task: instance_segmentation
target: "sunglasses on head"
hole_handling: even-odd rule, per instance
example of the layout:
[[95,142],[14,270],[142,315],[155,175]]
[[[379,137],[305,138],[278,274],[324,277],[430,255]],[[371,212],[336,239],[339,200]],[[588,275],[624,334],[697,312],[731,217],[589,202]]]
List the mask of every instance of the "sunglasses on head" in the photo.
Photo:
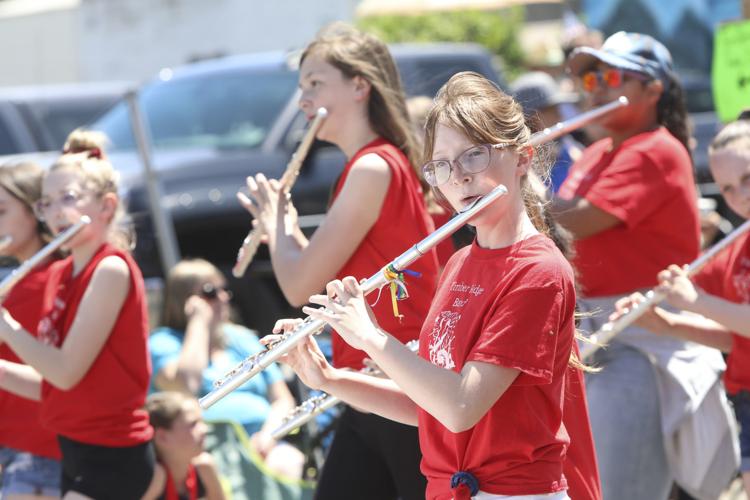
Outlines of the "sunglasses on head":
[[587,92],[591,92],[598,88],[600,85],[614,89],[618,88],[622,85],[626,78],[632,78],[644,82],[652,80],[651,76],[641,73],[614,68],[610,68],[602,70],[589,70],[580,75],[583,90]]
[[219,292],[224,291],[231,300],[232,295],[231,291],[225,286],[217,286],[211,283],[204,283],[201,287],[200,293],[201,297],[207,300],[215,300],[218,296]]

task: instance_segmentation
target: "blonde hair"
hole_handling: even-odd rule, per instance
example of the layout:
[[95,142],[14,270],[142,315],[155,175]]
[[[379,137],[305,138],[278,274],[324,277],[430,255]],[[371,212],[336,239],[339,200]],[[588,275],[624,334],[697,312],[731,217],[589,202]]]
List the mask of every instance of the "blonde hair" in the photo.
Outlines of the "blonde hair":
[[[36,164],[28,162],[23,162],[14,164],[7,164],[0,166],[0,186],[24,205],[27,210],[34,215],[34,204],[38,201],[41,196],[41,182],[43,175],[43,169]],[[43,242],[47,242],[51,240],[52,236],[49,230],[45,224],[41,222],[37,222],[37,233]]]
[[105,146],[109,144],[109,140],[105,134],[98,131],[86,130],[79,128],[69,134],[63,147],[63,154],[72,154],[86,152],[91,156],[102,159],[106,158],[105,151]]
[[[425,127],[424,158],[431,158],[434,150],[436,129],[439,123],[462,132],[471,141],[476,144],[493,144],[505,142],[516,144],[519,148],[528,146],[531,138],[531,132],[525,121],[522,107],[510,96],[506,94],[493,83],[481,75],[473,72],[462,72],[453,76],[437,93],[434,104],[427,116]],[[566,257],[570,257],[569,235],[556,224],[546,209],[545,202],[536,193],[524,175],[521,186],[524,205],[527,214],[537,230],[552,239]],[[549,178],[550,164],[543,149],[535,148],[531,167],[545,184]],[[579,360],[574,351],[571,351],[569,362],[570,366],[587,371],[594,371]],[[438,188],[433,188],[436,199],[443,204],[447,202]],[[575,337],[580,340],[582,336],[576,331]]]
[[385,43],[373,35],[362,32],[351,26],[344,23],[336,22],[324,28],[302,53],[301,62],[311,54],[319,55],[329,64],[338,69],[347,78],[351,79],[358,76],[370,83],[371,87],[368,105],[368,116],[370,125],[377,134],[397,146],[406,156],[420,179],[418,168],[420,162],[418,147],[409,120],[401,81],[396,64]]
[[117,199],[117,205],[114,217],[108,222],[111,230],[108,236],[108,241],[119,248],[129,251],[133,249],[135,239],[130,222],[126,215],[118,193],[118,186],[119,176],[110,162],[103,158],[91,156],[89,149],[82,152],[62,154],[50,168],[48,173],[60,170],[72,170],[80,173],[85,189],[90,189],[99,196],[107,194],[114,194]]
[[187,318],[184,310],[186,301],[196,290],[201,285],[214,279],[224,280],[224,276],[218,268],[206,260],[198,258],[182,260],[171,269],[166,280],[161,318],[161,325],[183,332],[187,326]]
[[721,150],[730,149],[737,152],[750,152],[750,120],[746,119],[740,119],[725,125],[712,141],[709,147],[709,155],[713,154]]

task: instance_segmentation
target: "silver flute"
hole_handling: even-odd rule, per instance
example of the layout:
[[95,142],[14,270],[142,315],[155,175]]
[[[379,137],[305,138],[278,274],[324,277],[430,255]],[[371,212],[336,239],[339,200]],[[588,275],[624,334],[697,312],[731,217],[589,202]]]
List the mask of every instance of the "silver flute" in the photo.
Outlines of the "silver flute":
[[[214,388],[199,400],[201,407],[207,409],[220,399],[269,366],[309,336],[318,333],[325,327],[326,323],[308,316],[295,329],[280,336],[279,340],[268,345],[266,350],[248,357],[223,377],[214,383]],[[387,274],[398,273],[452,234],[482,210],[501,196],[507,194],[507,188],[503,185],[498,185],[494,189],[459,212],[445,224],[409,249],[364,282],[361,286],[365,295],[388,284]]]
[[11,289],[35,267],[56,251],[92,221],[88,216],[82,216],[79,221],[58,235],[32,256],[20,265],[0,282],[0,297],[5,297]]
[[[268,345],[267,350],[248,357],[220,379],[215,381],[213,389],[199,400],[201,407],[206,409],[270,365],[292,349],[295,345],[310,335],[317,334],[325,327],[326,323],[320,320],[314,320],[309,316],[292,331],[281,335],[279,340]],[[507,194],[507,188],[499,184],[491,191],[457,213],[453,218],[382,269],[361,285],[365,295],[387,284],[386,271],[400,271],[456,231],[480,211],[503,195]],[[627,97],[622,96],[616,100],[536,133],[530,139],[530,145],[535,146],[551,141],[576,129],[582,127],[619,108],[628,105]]]
[[[342,401],[337,397],[326,393],[322,393],[306,400],[290,412],[283,420],[279,427],[273,430],[271,434],[275,440],[279,440],[325,411],[339,404]],[[378,376],[383,374],[382,370],[377,367],[366,367],[358,371],[360,373],[372,376]],[[417,352],[419,345],[418,340],[413,340],[406,343],[406,347],[413,352]]]
[[[320,107],[317,111],[315,116],[298,147],[288,164],[280,180],[283,190],[290,191],[297,178],[305,158],[324,120],[327,116],[327,109]],[[238,254],[236,262],[232,269],[232,275],[238,278],[242,277],[255,255],[261,243],[263,232],[257,229],[252,229],[245,238]]]
[[[617,335],[632,324],[652,307],[658,304],[666,298],[664,294],[652,289],[645,294],[645,300],[634,306],[627,312],[614,321],[609,321],[589,337],[590,343],[585,344],[581,351],[581,359],[585,360],[607,344]],[[687,269],[687,276],[692,276],[717,255],[750,230],[750,220],[747,220],[689,265]]]
[[618,99],[601,106],[582,113],[568,120],[560,122],[553,126],[544,129],[532,135],[530,142],[534,147],[554,140],[573,131],[583,127],[595,121],[605,115],[619,108],[627,106],[629,102],[626,96],[620,96]]

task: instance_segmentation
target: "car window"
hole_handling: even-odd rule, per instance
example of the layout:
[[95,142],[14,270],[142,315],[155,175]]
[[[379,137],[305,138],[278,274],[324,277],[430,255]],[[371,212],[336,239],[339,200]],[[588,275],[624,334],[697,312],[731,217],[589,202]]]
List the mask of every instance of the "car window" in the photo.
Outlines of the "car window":
[[43,102],[29,102],[24,105],[24,110],[33,117],[33,122],[43,129],[46,135],[45,142],[50,141],[52,143],[41,145],[46,149],[62,149],[68,134],[73,130],[85,125],[95,119],[115,103],[116,97],[93,98],[85,100],[66,100]]
[[[244,71],[233,73],[219,73],[156,83],[145,88],[141,94],[141,105],[148,120],[154,148],[212,147],[221,148],[254,148],[261,144],[277,116],[296,88],[297,76],[295,72],[283,70],[265,71]],[[106,133],[112,142],[113,149],[134,149],[134,143],[129,122],[126,103],[122,102],[90,127]]]
[[456,73],[463,71],[473,71],[482,74],[487,73],[477,61],[472,61],[465,58],[453,60],[442,58],[432,58],[417,62],[407,61],[398,64],[406,93],[411,96],[418,95],[434,96],[443,84]]
[[0,155],[13,154],[19,153],[18,148],[11,134],[11,132],[4,121],[0,119]]

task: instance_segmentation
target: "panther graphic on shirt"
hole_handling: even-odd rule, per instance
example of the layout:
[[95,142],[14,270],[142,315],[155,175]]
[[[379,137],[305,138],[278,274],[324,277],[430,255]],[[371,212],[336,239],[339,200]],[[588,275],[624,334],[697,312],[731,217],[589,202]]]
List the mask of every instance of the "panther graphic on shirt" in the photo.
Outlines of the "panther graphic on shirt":
[[446,369],[451,369],[456,366],[452,355],[455,336],[455,326],[461,317],[460,313],[449,311],[442,311],[435,319],[432,330],[429,336],[429,354],[431,363]]

